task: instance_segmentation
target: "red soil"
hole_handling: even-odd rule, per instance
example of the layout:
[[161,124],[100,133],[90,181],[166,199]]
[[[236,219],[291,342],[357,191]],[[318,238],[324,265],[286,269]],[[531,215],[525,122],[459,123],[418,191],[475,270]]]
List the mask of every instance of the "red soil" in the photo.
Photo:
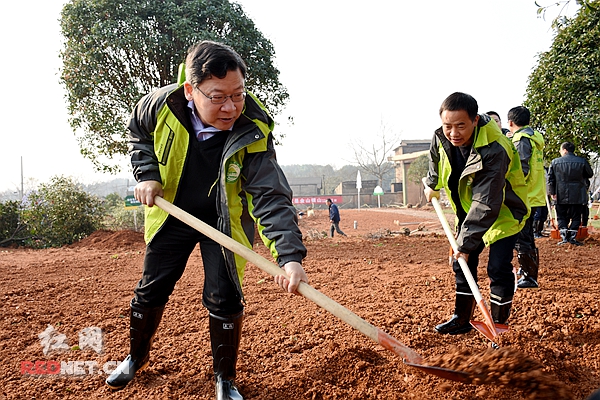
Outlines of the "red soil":
[[[500,351],[489,351],[489,342],[478,332],[452,337],[436,334],[432,328],[452,314],[454,297],[453,274],[447,265],[448,245],[432,210],[363,209],[342,211],[341,227],[349,237],[323,238],[329,226],[325,210],[300,220],[309,253],[304,265],[312,286],[421,355],[425,363],[449,365],[472,374],[475,385],[445,380],[405,365],[400,358],[307,299],[282,292],[267,274],[249,264],[244,284],[247,303],[237,382],[246,399],[494,399],[565,398],[583,399],[600,386],[600,312],[599,235],[593,232],[582,247],[557,246],[554,239],[539,239],[541,266],[539,291],[517,291],[509,331],[499,338]],[[0,399],[210,399],[214,397],[207,314],[201,303],[203,276],[199,254],[195,252],[170,301],[155,340],[150,366],[122,391],[114,392],[105,387],[103,366],[110,361],[121,361],[128,351],[128,305],[140,274],[145,244],[141,233],[99,231],[75,245],[46,250],[4,249],[0,251],[1,312],[0,333]],[[65,336],[71,350],[44,354],[39,335],[50,325]],[[77,349],[79,333],[87,327],[99,327],[103,333],[103,351],[99,354],[90,349]],[[85,361],[85,372],[80,375],[43,374],[62,361]],[[483,296],[487,299],[489,290],[485,269],[487,254],[483,253],[479,282]],[[264,246],[257,244],[255,250],[266,257]],[[90,374],[87,367],[93,363],[98,367]]]

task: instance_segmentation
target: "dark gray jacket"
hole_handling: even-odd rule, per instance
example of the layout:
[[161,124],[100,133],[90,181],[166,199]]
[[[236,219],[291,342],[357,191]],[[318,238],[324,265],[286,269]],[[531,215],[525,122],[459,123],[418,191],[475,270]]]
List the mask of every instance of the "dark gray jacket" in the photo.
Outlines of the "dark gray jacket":
[[[306,255],[306,249],[302,241],[302,234],[297,224],[297,214],[292,202],[292,191],[276,159],[271,129],[272,121],[257,99],[249,93],[246,99],[243,113],[236,122],[225,143],[221,159],[218,180],[214,184],[217,199],[218,227],[221,232],[252,250],[256,226],[260,236],[280,267],[291,261],[301,262]],[[180,200],[189,199],[190,191],[180,190],[183,172],[191,158],[193,147],[189,144],[194,138],[183,86],[172,85],[162,88],[142,98],[134,110],[128,127],[130,140],[129,147],[134,175],[137,181],[156,180],[163,184],[164,199],[178,205]],[[145,222],[145,237],[147,244],[164,225],[168,214],[157,207],[146,207]],[[234,282],[242,296],[242,280],[246,261],[236,256],[229,250],[223,249],[230,276],[239,276]]]
[[514,235],[521,231],[530,212],[527,200],[527,189],[518,154],[510,139],[503,135],[495,122],[482,113],[474,133],[474,141],[465,167],[461,174],[458,186],[459,203],[455,201],[449,186],[449,179],[452,172],[452,145],[445,136],[441,128],[435,131],[430,149],[429,168],[426,185],[435,191],[444,188],[454,210],[458,215],[465,214],[464,221],[456,221],[462,224],[457,240],[459,252],[470,253],[477,248],[482,240],[489,245],[503,238]]
[[588,200],[588,179],[593,176],[593,171],[589,163],[583,158],[575,155],[569,152],[563,156],[553,160],[548,171],[548,190],[550,195],[556,195],[557,204],[587,204]]

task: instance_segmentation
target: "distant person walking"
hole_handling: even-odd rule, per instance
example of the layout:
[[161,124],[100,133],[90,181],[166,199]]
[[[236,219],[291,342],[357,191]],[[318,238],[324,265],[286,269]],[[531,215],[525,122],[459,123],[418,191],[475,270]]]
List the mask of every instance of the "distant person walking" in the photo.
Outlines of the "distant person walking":
[[575,239],[582,220],[583,205],[588,203],[588,189],[587,182],[593,175],[593,171],[589,163],[585,159],[574,154],[575,147],[573,143],[565,142],[561,146],[560,151],[561,157],[552,160],[548,173],[548,187],[549,193],[555,202],[558,226],[562,241],[558,243],[560,245],[570,243],[576,245],[581,245],[583,244]]
[[330,235],[333,239],[334,235],[334,231],[343,236],[348,236],[340,229],[339,225],[340,219],[340,215],[338,207],[333,203],[331,199],[328,198],[326,202],[329,208],[329,217],[331,224],[330,231]]

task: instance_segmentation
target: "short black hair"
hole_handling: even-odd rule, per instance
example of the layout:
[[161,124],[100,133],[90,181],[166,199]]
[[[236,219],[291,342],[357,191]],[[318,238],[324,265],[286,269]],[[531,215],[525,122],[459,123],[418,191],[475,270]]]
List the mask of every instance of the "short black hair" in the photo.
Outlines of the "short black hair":
[[500,121],[501,119],[501,118],[499,114],[497,112],[493,111],[489,111],[485,114],[492,116],[490,115],[494,115],[497,116]]
[[522,106],[518,106],[509,110],[507,117],[509,121],[513,121],[513,123],[520,127],[526,126],[530,124],[530,111],[526,107]]
[[247,70],[246,64],[238,53],[232,48],[224,44],[208,40],[204,40],[193,45],[189,48],[185,63],[186,67],[186,80],[195,87],[205,80],[214,76],[223,80],[229,71],[240,71],[244,79],[246,78]]
[[459,92],[455,92],[446,98],[443,102],[439,110],[440,117],[443,111],[459,111],[463,110],[466,111],[471,121],[474,121],[477,116],[478,110],[478,106],[477,102],[471,95],[464,93]]
[[573,143],[566,141],[568,142],[563,142],[561,145],[561,150],[563,149],[568,151],[568,152],[572,153],[575,151],[575,147]]

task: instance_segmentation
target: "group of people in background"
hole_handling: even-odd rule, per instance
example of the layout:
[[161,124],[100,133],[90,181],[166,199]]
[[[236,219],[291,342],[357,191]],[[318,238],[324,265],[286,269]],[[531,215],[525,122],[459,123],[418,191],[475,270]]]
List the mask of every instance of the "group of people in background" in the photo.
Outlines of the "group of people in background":
[[[458,261],[460,257],[464,258],[473,277],[476,282],[480,252],[488,245],[489,251],[487,270],[490,281],[490,299],[492,320],[497,324],[506,324],[511,312],[513,297],[517,289],[539,289],[538,277],[540,262],[539,252],[534,239],[541,237],[548,212],[550,195],[555,205],[561,241],[557,244],[582,245],[576,238],[588,199],[589,182],[593,172],[587,160],[574,154],[575,148],[571,142],[564,142],[560,148],[560,157],[554,159],[546,172],[544,158],[544,137],[530,126],[531,112],[524,106],[513,107],[507,114],[508,128],[503,128],[499,114],[493,111],[480,115],[476,100],[469,94],[457,92],[444,99],[439,111],[442,125],[434,134],[429,153],[429,169],[425,183],[425,195],[428,201],[439,196],[439,191],[443,188],[456,215],[456,238],[458,246],[452,265],[455,276],[455,304],[453,316],[447,321],[436,326],[435,330],[442,334],[463,334],[473,329],[470,323],[476,304],[475,299]],[[519,266],[518,272],[514,270],[512,263],[515,249]],[[520,276],[516,283],[515,272]]]

